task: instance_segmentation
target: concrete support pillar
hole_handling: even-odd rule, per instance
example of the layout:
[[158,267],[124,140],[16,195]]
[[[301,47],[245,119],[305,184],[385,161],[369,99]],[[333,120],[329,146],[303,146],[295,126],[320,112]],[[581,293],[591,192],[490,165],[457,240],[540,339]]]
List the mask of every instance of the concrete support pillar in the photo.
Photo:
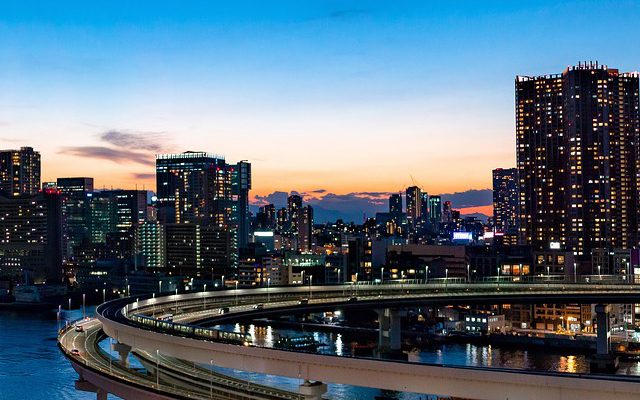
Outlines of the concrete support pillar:
[[99,400],[107,400],[108,396],[108,392],[104,390],[100,389],[98,389],[96,393],[96,399]]
[[81,378],[75,381],[75,386],[76,390],[80,391],[91,392],[96,393],[97,400],[107,400],[108,392],[105,390],[97,387],[91,383]]
[[127,367],[128,367],[128,357],[131,351],[131,346],[129,346],[125,344],[115,342],[113,343],[112,344],[112,350],[117,352],[119,355],[119,361],[122,366]]
[[610,322],[609,316],[610,310],[610,305],[597,304],[595,307],[597,327],[597,334],[596,353],[591,359],[590,366],[592,372],[615,372],[618,368],[618,358],[611,353]]
[[323,394],[327,392],[327,385],[321,382],[315,381],[317,382],[311,382],[305,379],[305,382],[299,386],[299,393],[304,396],[304,400],[321,400]]
[[377,310],[379,325],[379,340],[378,345],[380,350],[384,350],[399,351],[401,348],[401,317],[405,315],[405,312],[397,309],[391,309],[387,308]]
[[597,326],[597,355],[609,355],[611,349],[610,326],[610,320],[609,316],[610,310],[610,306],[608,305],[599,304],[595,306]]

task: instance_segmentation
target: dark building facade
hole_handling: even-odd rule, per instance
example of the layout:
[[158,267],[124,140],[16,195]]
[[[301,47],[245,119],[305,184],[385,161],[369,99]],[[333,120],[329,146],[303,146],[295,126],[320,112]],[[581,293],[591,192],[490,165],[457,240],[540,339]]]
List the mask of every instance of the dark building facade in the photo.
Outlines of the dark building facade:
[[44,282],[57,283],[61,282],[62,276],[62,196],[56,189],[49,189],[34,196],[24,196],[16,198],[0,197],[0,276],[22,282],[24,275],[28,276],[33,282],[40,283]]
[[88,194],[93,192],[94,188],[94,182],[93,178],[85,177],[74,177],[70,178],[57,178],[56,189],[63,195],[62,213],[63,219],[63,238],[64,243],[63,250],[65,261],[73,256],[74,248],[80,245],[81,243],[90,241],[90,229],[91,217]]
[[519,197],[517,173],[517,168],[509,168],[507,169],[499,168],[493,170],[493,213],[495,230],[499,232],[514,232],[517,228],[517,219],[519,208]]
[[519,230],[521,243],[532,245],[535,250],[548,249],[550,242],[558,242],[563,249],[574,252],[578,260],[588,260],[593,248],[632,248],[638,244],[638,141],[640,125],[638,106],[639,77],[637,73],[623,73],[596,63],[586,63],[568,68],[561,74],[534,77],[520,76],[516,77],[516,112],[517,162],[520,196]]

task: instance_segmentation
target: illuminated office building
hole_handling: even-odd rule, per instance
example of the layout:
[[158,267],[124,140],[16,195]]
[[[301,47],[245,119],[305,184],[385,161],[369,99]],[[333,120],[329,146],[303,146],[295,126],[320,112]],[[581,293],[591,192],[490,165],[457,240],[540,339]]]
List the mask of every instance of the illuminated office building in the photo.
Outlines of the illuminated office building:
[[520,191],[520,211],[518,227],[521,241],[540,250],[548,248],[551,242],[558,242],[562,248],[573,252],[579,260],[590,259],[593,248],[632,248],[637,245],[638,233],[638,140],[640,127],[639,110],[639,77],[637,73],[623,73],[596,63],[584,63],[566,69],[563,73],[536,77],[518,76],[515,83],[516,97],[517,166]]
[[430,196],[428,200],[429,202],[429,212],[430,220],[432,224],[439,224],[442,220],[442,201],[440,196]]
[[63,254],[66,261],[73,256],[75,247],[90,241],[90,229],[91,217],[88,194],[93,192],[94,186],[93,178],[87,177],[74,177],[70,178],[58,178],[56,184],[56,188],[63,196],[62,205],[63,226],[62,228],[64,245]]
[[18,150],[4,150],[0,151],[0,193],[7,197],[14,197],[35,195],[39,192],[41,181],[41,160],[40,153],[34,150],[30,147],[23,147]]
[[421,214],[422,209],[421,204],[422,198],[421,194],[421,190],[418,186],[413,186],[406,189],[406,207],[407,221],[410,228],[414,229],[416,226]]
[[214,225],[230,231],[234,238],[235,247],[247,245],[249,232],[249,192],[251,188],[251,164],[245,161],[234,164],[227,164],[224,157],[204,152],[187,152],[178,154],[162,154],[156,156],[156,174],[158,219],[164,223],[198,223],[204,225]]
[[514,231],[517,227],[517,218],[519,207],[519,197],[517,173],[517,168],[509,168],[507,169],[499,168],[493,170],[493,213],[495,230],[499,232],[509,232]]

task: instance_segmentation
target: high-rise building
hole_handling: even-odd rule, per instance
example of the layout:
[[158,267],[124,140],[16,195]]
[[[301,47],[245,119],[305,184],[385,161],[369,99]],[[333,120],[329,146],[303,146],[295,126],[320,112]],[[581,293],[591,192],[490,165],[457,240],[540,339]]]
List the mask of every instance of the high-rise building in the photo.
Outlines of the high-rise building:
[[516,92],[517,163],[520,194],[520,208],[518,228],[522,242],[540,250],[549,248],[551,242],[558,242],[563,249],[574,252],[578,260],[588,260],[593,248],[632,248],[638,244],[638,147],[640,125],[639,108],[639,73],[623,73],[596,63],[585,63],[568,68],[561,74],[531,77],[518,75],[515,82]]
[[162,222],[171,223],[200,222],[224,225],[231,220],[232,181],[231,172],[222,156],[201,152],[186,152],[178,154],[162,154],[156,156],[156,179],[157,205],[159,218]]
[[432,224],[439,224],[442,220],[442,201],[440,196],[430,196],[428,200],[429,200],[429,212],[430,220]]
[[29,196],[37,194],[40,189],[41,179],[41,162],[40,153],[34,150],[30,147],[23,147],[18,150],[4,150],[0,151],[0,192],[7,197]]
[[243,248],[247,247],[249,239],[250,222],[249,199],[249,192],[251,188],[251,164],[246,161],[240,161],[235,166],[231,166],[232,176],[232,194],[234,197],[234,203],[237,208],[233,211],[236,216],[237,224],[238,247]]
[[296,235],[298,234],[298,230],[300,219],[300,211],[302,207],[302,200],[301,196],[293,194],[289,196],[287,202],[288,228],[291,234]]
[[422,209],[421,204],[422,198],[421,194],[421,190],[418,186],[413,186],[406,189],[406,207],[407,221],[411,229],[415,228],[418,221],[420,217]]
[[402,198],[400,194],[392,194],[389,198],[389,213],[391,214],[395,214],[395,213],[399,214],[403,212],[402,202]]
[[225,229],[211,225],[185,224],[169,224],[165,225],[164,241],[165,245],[165,263],[164,272],[170,275],[184,275],[195,279],[212,280],[220,279],[223,274],[229,276],[230,272],[232,246],[230,240],[230,233]]
[[277,232],[282,234],[283,233],[287,230],[288,216],[287,209],[283,207],[283,208],[277,210],[276,230]]
[[274,230],[276,226],[276,210],[274,204],[268,204],[260,207],[256,217],[258,229],[263,230]]
[[232,247],[236,249],[233,253],[237,254],[238,246],[246,246],[248,242],[250,217],[249,206],[249,193],[251,186],[251,164],[245,161],[228,165],[223,157],[203,152],[184,152],[186,153],[157,155],[156,160],[157,203],[158,219],[164,223],[197,223],[201,225],[213,225],[224,229],[231,234]]
[[37,283],[44,282],[56,283],[62,280],[62,196],[56,189],[48,189],[43,192],[34,196],[6,197],[0,196],[0,276],[19,282],[23,281],[24,276],[29,276],[31,280]]
[[165,266],[165,258],[164,231],[162,225],[157,221],[145,221],[137,226],[137,233],[138,253],[141,259],[141,266],[145,268],[148,271],[161,271]]
[[511,168],[505,169],[501,168],[493,169],[493,213],[495,230],[499,232],[514,232],[517,228],[517,219],[519,208],[519,197],[517,173],[517,168]]
[[309,205],[300,208],[300,217],[298,223],[298,250],[303,253],[311,253],[313,246],[312,242],[313,232],[313,208]]
[[429,216],[429,196],[427,192],[422,192],[421,195],[421,203],[420,218],[424,221],[428,220]]
[[63,224],[62,228],[64,245],[63,246],[64,259],[67,260],[73,256],[75,248],[84,242],[89,242],[91,238],[91,231],[90,227],[91,219],[91,213],[88,194],[93,192],[94,184],[93,178],[87,177],[74,177],[70,178],[57,178],[56,187],[63,196],[62,211],[62,216]]

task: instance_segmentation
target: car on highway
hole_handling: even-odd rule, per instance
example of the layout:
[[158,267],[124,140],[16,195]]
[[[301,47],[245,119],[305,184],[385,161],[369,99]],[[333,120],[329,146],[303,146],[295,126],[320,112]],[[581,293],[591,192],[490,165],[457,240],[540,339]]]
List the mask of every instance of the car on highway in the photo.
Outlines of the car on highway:
[[71,350],[71,354],[75,356],[80,356],[80,352],[79,350],[74,348],[74,349]]
[[309,303],[309,299],[307,298],[303,298],[298,301],[298,305],[305,305]]
[[264,309],[264,304],[262,303],[258,303],[260,304],[256,304],[251,307],[255,310],[260,310]]
[[81,325],[76,325],[75,327],[75,331],[78,332],[83,332],[84,330],[83,326]]
[[358,300],[358,298],[354,296],[355,297],[351,297],[346,301],[351,303],[353,302],[357,302]]
[[224,307],[219,309],[219,313],[220,315],[225,314],[229,312],[229,308],[228,307]]

